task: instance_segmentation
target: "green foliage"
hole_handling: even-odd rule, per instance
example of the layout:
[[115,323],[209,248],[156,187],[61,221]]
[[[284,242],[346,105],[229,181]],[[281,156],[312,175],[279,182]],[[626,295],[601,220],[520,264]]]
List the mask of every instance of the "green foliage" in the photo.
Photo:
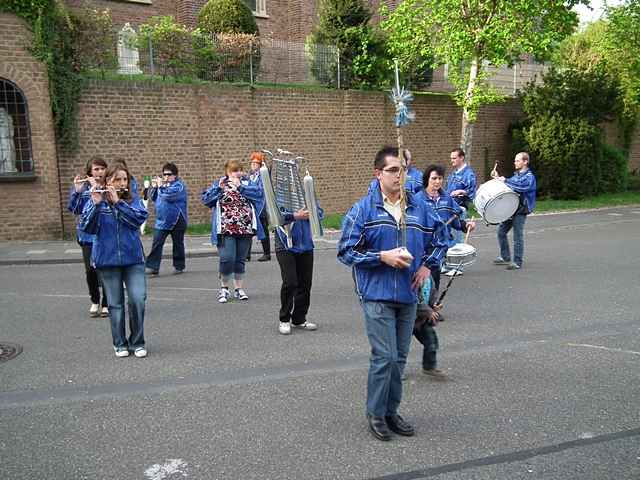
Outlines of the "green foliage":
[[52,0],[3,0],[0,3],[0,11],[4,11],[13,13],[26,20],[29,24],[33,26],[38,18],[41,12],[45,11],[46,9],[60,7],[54,4],[58,2],[52,2]]
[[[372,14],[363,0],[322,0],[319,9],[319,21],[307,39],[307,51],[312,59],[312,75],[322,83],[335,85],[338,73],[338,64],[340,67],[341,87],[371,88],[380,81],[381,72],[380,68],[383,61],[384,41],[368,24]],[[335,46],[338,50],[336,59],[326,55],[326,49],[320,46]]]
[[174,77],[195,75],[194,39],[191,31],[186,27],[178,23],[170,16],[151,17],[145,24],[140,25],[137,41],[139,50],[143,53],[143,57],[147,57],[149,48],[153,48],[154,68],[158,70],[163,76],[170,75]]
[[75,60],[79,70],[84,71],[97,68],[104,76],[107,70],[117,67],[117,58],[116,51],[117,37],[109,9],[100,11],[87,6],[72,15],[73,31],[73,43],[75,54]]
[[225,33],[248,34],[256,35],[259,33],[255,19],[252,12],[243,0],[209,0],[201,10],[198,16],[197,26],[200,31],[211,34],[218,33]]
[[525,131],[525,138],[530,147],[533,159],[532,166],[535,170],[538,178],[538,191],[540,195],[561,199],[575,199],[602,193],[601,170],[602,151],[601,146],[601,133],[599,128],[582,119],[568,119],[558,115],[550,114],[537,117]]
[[624,151],[604,143],[602,147],[601,174],[602,192],[611,193],[624,191],[628,188],[630,175],[629,172],[627,157]]
[[524,111],[530,118],[536,118],[549,114],[556,114],[569,119],[583,119],[592,124],[596,125],[608,120],[614,119],[620,110],[617,81],[610,75],[601,69],[581,70],[566,68],[562,69],[552,68],[543,76],[543,82],[539,84],[531,83],[522,91],[520,97]]
[[434,67],[446,64],[460,67],[460,72],[455,68],[450,68],[452,82],[456,89],[455,99],[463,109],[463,115],[473,121],[481,105],[499,100],[499,96],[489,88],[484,75],[484,70],[487,63],[496,67],[513,64],[524,54],[532,54],[541,59],[547,58],[558,42],[571,33],[577,24],[577,15],[570,9],[577,1],[553,0],[542,2],[535,0],[479,0],[471,2],[464,0],[403,0],[392,13],[385,7],[381,7],[382,27],[388,34],[387,45],[391,55],[399,59],[401,64],[414,66],[431,59]]

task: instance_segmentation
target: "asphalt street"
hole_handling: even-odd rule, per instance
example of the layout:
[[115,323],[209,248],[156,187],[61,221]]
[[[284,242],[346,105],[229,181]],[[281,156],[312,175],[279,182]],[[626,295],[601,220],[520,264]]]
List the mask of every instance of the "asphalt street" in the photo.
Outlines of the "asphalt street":
[[568,214],[533,216],[527,219],[525,267],[518,272],[491,265],[496,253],[495,227],[482,226],[469,240],[478,250],[477,262],[455,281],[446,298],[447,321],[438,326],[440,341],[439,366],[449,374],[449,382],[432,381],[420,373],[421,345],[413,342],[401,414],[416,426],[417,436],[380,443],[368,433],[364,413],[368,345],[350,271],[336,260],[334,244],[325,241],[316,251],[310,320],[319,323],[318,331],[277,334],[280,277],[277,262],[249,263],[246,284],[249,301],[216,304],[217,258],[189,258],[185,274],[174,276],[165,258],[161,276],[149,278],[145,330],[149,355],[146,359],[114,357],[107,319],[88,319],[88,302],[82,264],[0,265],[0,341],[22,345],[22,354],[0,364],[0,471],[5,479],[356,479],[401,480],[432,478],[441,480],[520,479],[638,480],[640,470],[640,206]]

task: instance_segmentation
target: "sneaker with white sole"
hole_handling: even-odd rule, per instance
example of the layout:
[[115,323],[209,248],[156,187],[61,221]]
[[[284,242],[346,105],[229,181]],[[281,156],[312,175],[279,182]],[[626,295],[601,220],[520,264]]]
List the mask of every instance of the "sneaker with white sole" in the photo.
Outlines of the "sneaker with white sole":
[[509,261],[504,259],[500,256],[498,256],[493,262],[494,265],[507,265],[511,262]]
[[283,335],[287,335],[291,334],[291,324],[288,322],[280,322],[278,327],[279,333]]
[[134,351],[134,353],[135,357],[139,358],[143,358],[147,356],[147,352],[146,348],[142,347],[137,347]]
[[109,316],[109,312],[108,307],[104,306],[101,308],[101,312],[100,316],[104,318]]
[[311,331],[317,330],[317,324],[311,322],[305,321],[304,323],[300,324],[292,324],[292,327],[298,329],[302,329],[306,330]]
[[511,262],[506,268],[506,270],[519,270],[521,267],[521,265],[519,265],[514,262]]
[[241,300],[248,300],[249,297],[248,296],[242,288],[236,288],[234,292],[234,298]]
[[114,347],[115,355],[117,357],[127,357],[129,356],[129,352],[127,348],[123,347]]
[[229,289],[224,287],[219,290],[219,291],[217,299],[219,303],[227,303],[230,295]]
[[99,304],[91,304],[89,311],[89,313],[90,317],[94,317],[94,318],[99,316]]

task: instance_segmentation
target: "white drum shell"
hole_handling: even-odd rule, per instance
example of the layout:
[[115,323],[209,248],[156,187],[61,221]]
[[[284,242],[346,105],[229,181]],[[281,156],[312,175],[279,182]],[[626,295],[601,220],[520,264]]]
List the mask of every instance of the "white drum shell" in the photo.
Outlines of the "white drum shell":
[[463,243],[459,243],[448,249],[445,261],[445,265],[449,268],[454,268],[460,265],[465,266],[471,265],[475,262],[477,254],[475,247],[469,244]]
[[519,204],[519,195],[510,188],[503,182],[493,179],[481,185],[477,191],[474,201],[476,209],[486,223],[495,225],[504,222],[513,216],[518,208]]

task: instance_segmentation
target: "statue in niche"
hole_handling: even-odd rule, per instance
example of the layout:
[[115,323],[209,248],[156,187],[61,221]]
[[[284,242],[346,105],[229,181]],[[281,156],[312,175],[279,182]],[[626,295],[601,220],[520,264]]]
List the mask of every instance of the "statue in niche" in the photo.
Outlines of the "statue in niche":
[[118,43],[117,47],[119,68],[118,71],[119,74],[127,74],[131,75],[144,73],[139,69],[139,53],[136,44],[137,34],[127,21],[118,35]]
[[14,139],[14,127],[12,118],[4,107],[0,107],[0,174],[9,173],[16,173],[16,153]]

